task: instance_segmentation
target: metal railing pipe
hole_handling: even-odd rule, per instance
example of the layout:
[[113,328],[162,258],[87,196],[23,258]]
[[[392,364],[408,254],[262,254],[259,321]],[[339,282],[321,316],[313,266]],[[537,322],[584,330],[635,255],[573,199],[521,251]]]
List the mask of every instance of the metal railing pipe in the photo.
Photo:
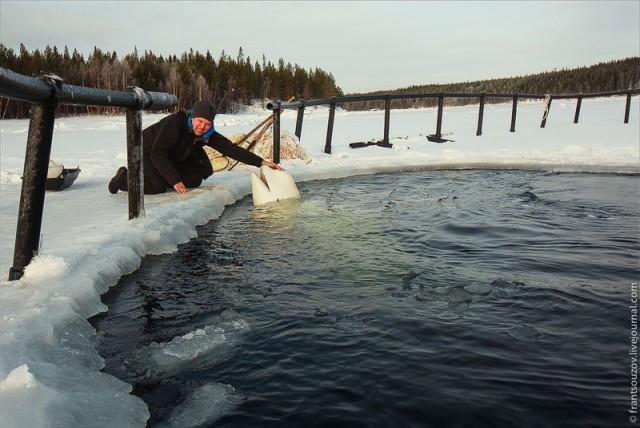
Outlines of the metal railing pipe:
[[35,103],[41,103],[51,99],[53,92],[51,85],[40,79],[19,74],[7,69],[0,67],[0,96],[12,99]]
[[[177,96],[169,94],[156,92],[145,92],[141,98],[129,91],[119,91],[99,89],[65,84],[58,91],[58,105],[87,105],[111,107],[152,109],[156,110],[172,108],[177,104]],[[40,79],[22,75],[0,67],[0,96],[33,103],[45,103],[54,96],[52,87]]]
[[[280,109],[299,109],[302,105],[309,106],[330,105],[333,101],[337,104],[345,104],[353,102],[376,101],[385,101],[388,94],[374,95],[350,96],[320,99],[278,103]],[[406,94],[393,94],[389,95],[391,100],[437,98],[443,97],[448,98],[468,98],[479,97],[481,93],[455,93],[442,92],[438,93]],[[605,97],[621,95],[636,95],[640,93],[640,89],[634,89],[632,90],[624,90],[594,93],[590,94],[571,94],[553,95],[553,99],[571,99],[580,97],[587,98]],[[513,98],[516,94],[518,98],[527,99],[545,99],[548,94],[524,94],[502,93],[485,93],[485,98]],[[277,105],[273,102],[267,103],[267,108],[271,110]]]
[[449,93],[445,92],[435,93],[407,94],[391,94],[359,95],[310,100],[304,100],[292,102],[272,102],[267,104],[267,109],[298,109],[299,114],[296,125],[296,134],[300,140],[302,120],[300,116],[302,109],[307,106],[329,105],[330,107],[325,153],[330,153],[335,111],[336,105],[356,102],[385,101],[385,137],[390,124],[387,102],[395,100],[438,98],[438,110],[436,134],[430,136],[432,141],[442,140],[442,128],[443,102],[444,98],[471,98],[476,97],[480,98],[480,108],[477,135],[481,135],[484,110],[484,105],[487,98],[512,98],[512,110],[510,132],[515,132],[518,99],[540,99],[546,101],[541,127],[545,127],[552,99],[578,99],[578,104],[574,121],[577,123],[582,98],[591,98],[623,95],[627,96],[625,111],[625,123],[628,123],[631,97],[640,94],[640,89],[631,89],[587,94],[564,94],[560,95],[538,94],[490,93]]

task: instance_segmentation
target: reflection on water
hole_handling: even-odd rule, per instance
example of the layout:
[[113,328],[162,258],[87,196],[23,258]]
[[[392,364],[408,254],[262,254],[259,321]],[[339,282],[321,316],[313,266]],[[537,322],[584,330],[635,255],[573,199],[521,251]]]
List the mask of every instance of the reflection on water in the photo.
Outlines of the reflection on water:
[[171,255],[147,257],[138,271],[127,277],[105,298],[110,314],[93,319],[101,337],[100,350],[106,360],[106,370],[133,384],[135,392],[149,404],[152,415],[149,425],[229,427],[441,427],[466,426],[492,427],[621,426],[628,423],[629,359],[628,354],[629,286],[639,280],[638,258],[640,254],[639,177],[499,171],[434,171],[377,175],[299,184],[303,199],[253,207],[249,197],[228,208],[220,219],[200,229],[199,236]]

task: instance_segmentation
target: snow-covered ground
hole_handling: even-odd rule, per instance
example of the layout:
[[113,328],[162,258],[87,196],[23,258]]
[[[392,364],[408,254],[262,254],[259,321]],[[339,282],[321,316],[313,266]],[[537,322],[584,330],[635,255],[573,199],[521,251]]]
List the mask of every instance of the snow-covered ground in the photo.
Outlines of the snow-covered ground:
[[[99,297],[122,276],[135,270],[145,255],[175,251],[178,245],[196,236],[196,226],[218,218],[227,205],[250,193],[250,166],[214,174],[201,188],[184,195],[173,193],[145,197],[146,217],[128,222],[127,194],[110,195],[106,185],[119,166],[126,164],[125,120],[123,116],[68,118],[56,120],[51,158],[69,167],[79,166],[83,171],[72,187],[61,192],[47,192],[40,251],[20,281],[7,282],[12,261],[28,120],[0,121],[0,379],[0,427],[93,426],[144,426],[149,413],[144,401],[130,394],[131,386],[100,371],[103,363],[95,349],[95,332],[86,319],[106,309]],[[545,129],[539,128],[544,106],[541,102],[519,104],[515,133],[510,133],[511,104],[485,106],[483,136],[476,137],[478,106],[445,107],[441,132],[453,141],[441,144],[429,142],[424,136],[435,133],[437,109],[393,110],[390,131],[392,148],[372,146],[351,150],[348,143],[382,139],[384,111],[336,112],[332,154],[324,154],[328,108],[307,108],[302,133],[302,144],[312,159],[308,164],[300,160],[284,161],[283,165],[298,182],[412,168],[513,168],[572,171],[640,173],[640,96],[632,99],[630,124],[623,124],[625,98],[583,100],[579,124],[573,124],[575,101],[554,101]],[[247,114],[217,116],[215,129],[228,136],[249,131],[271,113],[255,109]],[[294,133],[296,111],[284,111],[281,130]],[[144,127],[164,116],[144,114]],[[211,406],[206,399],[197,406]]]

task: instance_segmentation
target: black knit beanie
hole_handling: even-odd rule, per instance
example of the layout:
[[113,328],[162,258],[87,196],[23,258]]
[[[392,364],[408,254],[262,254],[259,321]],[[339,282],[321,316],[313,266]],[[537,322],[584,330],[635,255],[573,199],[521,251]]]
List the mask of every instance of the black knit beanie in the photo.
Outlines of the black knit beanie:
[[196,102],[191,113],[191,118],[202,118],[212,122],[214,118],[215,114],[214,109],[212,104],[206,101],[200,101]]

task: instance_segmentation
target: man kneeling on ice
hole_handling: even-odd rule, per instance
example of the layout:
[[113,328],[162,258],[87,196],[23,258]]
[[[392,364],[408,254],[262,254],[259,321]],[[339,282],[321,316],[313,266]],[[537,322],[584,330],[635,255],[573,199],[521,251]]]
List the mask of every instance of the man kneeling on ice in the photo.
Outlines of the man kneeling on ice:
[[[143,160],[144,194],[157,194],[166,192],[171,187],[180,193],[186,193],[191,188],[199,187],[204,180],[213,174],[213,168],[203,146],[206,145],[235,160],[258,167],[265,166],[278,170],[284,170],[281,166],[263,159],[259,156],[235,144],[214,129],[213,121],[215,116],[213,105],[205,101],[197,101],[190,112],[181,111],[168,116],[143,130]],[[127,169],[121,166],[107,187],[112,194],[128,189]]]

